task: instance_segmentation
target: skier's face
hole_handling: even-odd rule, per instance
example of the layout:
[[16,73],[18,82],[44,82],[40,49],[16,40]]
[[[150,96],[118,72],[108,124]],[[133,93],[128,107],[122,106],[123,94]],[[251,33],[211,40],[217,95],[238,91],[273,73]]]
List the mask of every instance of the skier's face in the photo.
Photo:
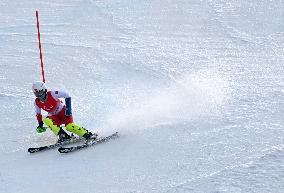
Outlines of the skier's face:
[[41,100],[41,101],[45,101],[46,97],[46,90],[42,90],[34,92],[35,96]]

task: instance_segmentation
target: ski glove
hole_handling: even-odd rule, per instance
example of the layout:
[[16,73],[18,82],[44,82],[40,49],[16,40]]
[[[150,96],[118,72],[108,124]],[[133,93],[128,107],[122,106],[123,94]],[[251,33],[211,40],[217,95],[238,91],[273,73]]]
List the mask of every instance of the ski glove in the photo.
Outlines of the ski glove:
[[69,98],[65,98],[65,102],[66,106],[65,115],[67,116],[71,116],[72,114],[71,101],[71,97],[67,97]]
[[43,126],[43,122],[41,122],[43,121],[39,122],[39,125],[36,129],[37,133],[42,133],[46,131],[46,127]]

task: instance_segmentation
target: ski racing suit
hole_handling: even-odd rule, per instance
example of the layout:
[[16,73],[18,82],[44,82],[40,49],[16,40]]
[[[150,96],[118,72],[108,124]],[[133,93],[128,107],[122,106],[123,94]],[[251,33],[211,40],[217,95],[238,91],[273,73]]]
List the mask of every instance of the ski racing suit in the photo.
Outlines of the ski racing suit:
[[[35,108],[36,116],[39,123],[43,121],[52,131],[55,135],[58,135],[60,128],[61,125],[65,125],[67,131],[69,131],[76,134],[80,136],[82,136],[88,132],[86,129],[78,125],[73,122],[73,117],[71,113],[67,116],[65,112],[66,112],[66,105],[58,98],[65,98],[65,100],[69,98],[70,102],[70,109],[71,107],[71,99],[68,93],[63,91],[48,91],[47,93],[46,100],[43,102],[38,98],[35,99],[35,104],[34,102]],[[41,113],[41,109],[45,110],[44,111],[48,112],[48,114],[44,119]]]

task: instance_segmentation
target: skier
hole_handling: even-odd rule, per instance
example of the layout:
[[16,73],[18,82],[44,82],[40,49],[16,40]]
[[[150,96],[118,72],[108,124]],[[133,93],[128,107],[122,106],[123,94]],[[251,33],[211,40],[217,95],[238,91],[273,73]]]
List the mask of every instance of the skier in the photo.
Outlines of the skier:
[[[65,124],[66,130],[76,134],[79,136],[83,137],[87,140],[91,138],[95,138],[98,134],[93,134],[84,128],[80,126],[73,122],[73,119],[71,105],[71,98],[67,92],[61,91],[47,91],[45,83],[40,81],[33,82],[32,89],[36,97],[35,102],[35,107],[36,115],[38,123],[37,132],[40,133],[44,132],[46,130],[43,126],[43,124],[47,125],[51,130],[54,134],[58,136],[58,142],[62,142],[71,138],[59,125]],[[46,118],[42,118],[41,109],[45,110],[48,114]],[[65,106],[63,103],[59,98],[65,98]]]

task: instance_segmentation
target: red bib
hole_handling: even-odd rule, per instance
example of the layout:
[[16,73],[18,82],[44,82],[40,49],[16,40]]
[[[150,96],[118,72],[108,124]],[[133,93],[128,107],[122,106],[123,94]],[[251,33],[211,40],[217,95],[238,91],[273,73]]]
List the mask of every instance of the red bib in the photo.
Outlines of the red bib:
[[50,91],[47,92],[47,97],[45,102],[39,101],[41,100],[37,98],[35,101],[36,101],[36,105],[40,108],[46,111],[47,112],[51,112],[55,111],[58,106],[60,105],[61,101],[58,99],[54,99],[52,96]]

